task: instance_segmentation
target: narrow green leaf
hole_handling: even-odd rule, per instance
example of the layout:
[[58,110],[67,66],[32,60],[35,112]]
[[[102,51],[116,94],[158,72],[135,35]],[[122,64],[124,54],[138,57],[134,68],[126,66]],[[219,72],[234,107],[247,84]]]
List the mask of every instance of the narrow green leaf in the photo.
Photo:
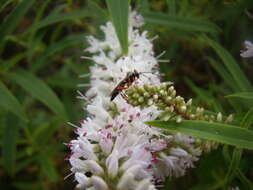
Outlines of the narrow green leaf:
[[244,128],[248,128],[252,125],[253,121],[253,105],[245,115],[241,123],[241,126]]
[[145,21],[149,23],[162,25],[187,31],[202,32],[213,33],[217,33],[220,31],[221,31],[216,25],[207,21],[196,18],[187,17],[170,15],[160,13],[150,12],[144,12],[143,15],[145,19]]
[[238,176],[243,185],[244,189],[251,190],[253,190],[253,186],[252,181],[247,178],[242,171],[238,169],[237,171],[238,175]]
[[50,125],[50,124],[47,123],[38,127],[37,128],[33,134],[33,138],[32,136],[34,142],[41,147],[42,146],[47,144],[50,139],[52,139],[52,137],[57,130],[60,125],[59,123],[54,123]]
[[95,16],[99,17],[100,20],[104,22],[106,22],[106,19],[108,19],[108,15],[109,16],[107,11],[99,6],[98,3],[97,3],[93,0],[88,0],[87,4],[88,10],[89,8],[91,15],[92,13],[94,17]]
[[202,88],[200,88],[196,85],[190,80],[186,78],[185,80],[186,82],[190,87],[198,96],[201,99],[206,102],[208,102],[209,105],[213,107],[215,111],[219,112],[223,112],[223,111],[222,107],[214,97],[210,91],[206,90],[205,90]]
[[176,0],[167,0],[167,5],[169,10],[169,14],[171,15],[175,15],[176,13]]
[[2,44],[3,39],[4,41],[5,36],[11,34],[15,29],[15,28],[21,19],[23,19],[23,17],[29,8],[31,7],[35,0],[23,0],[18,5],[8,16],[5,21],[1,26],[0,35],[0,44]]
[[35,162],[37,157],[36,156],[32,156],[28,155],[27,154],[26,150],[25,153],[26,153],[24,157],[25,157],[25,159],[21,159],[21,161],[17,161],[15,168],[17,173],[26,168],[27,168],[32,165],[35,165]]
[[41,80],[32,74],[28,72],[24,71],[20,71],[12,74],[10,74],[10,79],[14,80],[14,81],[29,93],[37,99],[44,103],[47,106],[54,112],[63,118],[67,118],[64,107],[63,106],[61,102],[53,91]]
[[42,153],[41,155],[40,153],[40,157],[38,157],[40,164],[41,168],[41,172],[46,176],[47,176],[50,181],[55,182],[57,181],[59,177],[54,165],[53,164],[52,160],[50,160],[49,156]]
[[113,22],[118,38],[123,52],[126,56],[128,52],[128,20],[129,2],[131,0],[106,0],[107,5]]
[[234,79],[231,75],[224,67],[222,64],[214,60],[213,58],[209,57],[208,56],[208,60],[211,65],[222,78],[231,89],[235,92],[237,91],[237,92],[241,90],[235,85],[235,83]]
[[249,99],[253,99],[253,92],[243,92],[241,93],[237,93],[225,96],[228,98],[237,97],[238,98]]
[[34,26],[30,27],[28,31],[27,32],[40,29],[40,28],[60,22],[64,22],[70,20],[74,20],[79,19],[90,16],[89,12],[87,10],[83,9],[75,11],[74,11],[70,13],[55,13],[51,14],[44,19],[39,22],[37,22]]
[[10,4],[14,2],[16,0],[6,0],[5,2],[0,5],[0,12],[2,12],[2,10]]
[[239,167],[240,162],[242,154],[242,149],[240,148],[235,148],[233,152],[232,159],[230,163],[228,171],[225,178],[225,182],[228,184],[230,184],[230,183],[236,175],[237,170]]
[[62,40],[58,41],[59,42],[54,43],[48,47],[47,48],[45,52],[39,56],[37,58],[34,63],[32,67],[32,71],[37,71],[43,67],[44,67],[51,62],[47,61],[49,62],[46,62],[49,57],[53,55],[55,55],[56,52],[59,52],[69,47],[73,46],[77,46],[78,44],[82,44],[84,40],[84,34],[75,34],[77,35],[72,35],[67,37]]
[[196,137],[218,142],[239,147],[240,148],[244,148],[253,150],[253,131],[248,130],[246,129],[231,125],[211,122],[201,121],[188,121],[186,120],[179,123],[175,121],[155,121],[145,122],[149,125],[151,125],[157,127],[162,128],[169,131],[178,132],[182,133]]
[[13,113],[17,116],[24,120],[25,121],[27,121],[27,119],[22,107],[18,101],[1,81],[0,82],[0,107],[2,107],[7,110]]
[[18,118],[14,115],[10,114],[7,114],[6,117],[6,122],[3,133],[3,140],[2,150],[3,158],[3,165],[5,169],[10,176],[12,176],[15,174],[15,170],[16,152],[16,140],[18,136],[19,122]]
[[19,54],[18,54],[14,56],[8,60],[4,61],[0,63],[0,70],[3,71],[7,71],[16,65],[20,60],[24,59],[26,55],[24,54],[26,53],[21,53]]
[[[230,163],[229,169],[226,176],[226,183],[229,184],[231,184],[230,183],[238,172],[239,168],[239,166],[241,158],[243,151],[241,148],[235,148],[233,152],[232,159]],[[241,123],[241,127],[246,128],[246,129],[249,128],[253,121],[253,107],[251,107],[251,108],[245,115]]]
[[19,180],[14,180],[12,183],[12,184],[16,189],[23,190],[42,190],[45,188],[42,188],[40,183],[30,183],[32,182],[27,180],[23,180],[17,181]]
[[234,79],[235,81],[235,85],[237,85],[241,92],[242,91],[251,91],[253,90],[251,85],[250,83],[238,65],[235,60],[230,53],[216,42],[212,40],[205,36],[202,37],[205,42],[214,49],[214,50],[221,59],[223,62],[226,68],[230,73]]

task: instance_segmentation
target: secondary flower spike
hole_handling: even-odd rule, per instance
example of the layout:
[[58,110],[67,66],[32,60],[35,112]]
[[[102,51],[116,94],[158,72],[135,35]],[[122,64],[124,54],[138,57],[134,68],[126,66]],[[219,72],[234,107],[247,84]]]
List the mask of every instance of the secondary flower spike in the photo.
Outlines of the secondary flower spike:
[[253,57],[253,46],[252,42],[246,40],[244,43],[245,47],[245,50],[241,50],[241,52],[240,56],[246,58]]
[[[188,168],[194,167],[194,162],[198,160],[201,153],[205,148],[200,141],[192,137],[177,133],[164,135],[160,129],[150,127],[144,124],[145,121],[149,121],[157,119],[162,112],[157,105],[151,105],[142,109],[128,104],[126,100],[120,96],[116,96],[111,102],[111,93],[116,86],[126,77],[129,72],[137,71],[140,73],[148,73],[139,77],[139,79],[133,82],[141,88],[145,85],[150,85],[161,86],[158,59],[154,55],[152,39],[149,39],[147,31],[140,32],[138,28],[143,25],[143,17],[132,11],[129,18],[129,51],[127,56],[122,56],[119,42],[116,35],[112,22],[108,22],[100,28],[104,33],[104,40],[99,40],[92,36],[86,37],[90,45],[85,51],[91,54],[87,59],[93,60],[94,65],[90,67],[90,89],[80,97],[86,101],[85,109],[88,113],[87,118],[80,122],[80,126],[76,130],[77,138],[71,141],[69,144],[71,151],[69,160],[72,167],[70,172],[74,174],[77,185],[77,189],[98,190],[153,190],[162,184],[166,177],[171,176],[178,177],[184,175]],[[142,102],[141,96],[137,101]],[[208,145],[206,149],[210,148],[211,144]],[[159,97],[153,96],[153,100]],[[189,101],[185,106],[190,105]],[[181,106],[183,112],[185,108]]]

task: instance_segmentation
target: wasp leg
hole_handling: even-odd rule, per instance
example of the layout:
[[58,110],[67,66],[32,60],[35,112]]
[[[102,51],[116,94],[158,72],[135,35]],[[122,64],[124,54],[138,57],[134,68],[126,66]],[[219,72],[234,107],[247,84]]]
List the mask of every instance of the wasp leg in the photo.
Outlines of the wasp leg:
[[123,92],[119,93],[121,94],[122,98],[126,100],[127,102],[128,96]]

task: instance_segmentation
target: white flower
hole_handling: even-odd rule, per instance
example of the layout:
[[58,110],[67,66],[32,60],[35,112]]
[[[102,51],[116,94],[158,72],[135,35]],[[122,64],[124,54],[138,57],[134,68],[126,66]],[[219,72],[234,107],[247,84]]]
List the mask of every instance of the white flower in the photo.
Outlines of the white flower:
[[130,20],[129,18],[130,25],[132,25],[134,27],[142,27],[140,26],[144,25],[144,19],[141,15],[137,14],[137,13],[136,11],[132,11],[130,14]]
[[94,187],[95,190],[108,190],[108,187],[105,181],[100,177],[96,176],[92,176],[91,179],[93,183]]
[[240,56],[246,58],[252,57],[253,55],[253,43],[249,41],[246,40],[244,43],[245,47],[246,50],[241,50]]
[[80,187],[84,188],[88,186],[88,184],[89,186],[91,182],[89,178],[84,175],[83,173],[78,172],[76,173],[75,174],[75,178],[79,184],[80,185],[79,189]]

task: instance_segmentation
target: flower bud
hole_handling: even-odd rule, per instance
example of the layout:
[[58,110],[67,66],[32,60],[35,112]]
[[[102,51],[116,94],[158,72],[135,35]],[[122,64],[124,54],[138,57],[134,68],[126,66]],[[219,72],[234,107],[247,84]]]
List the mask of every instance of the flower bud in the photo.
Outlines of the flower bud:
[[148,106],[151,106],[153,104],[153,100],[152,99],[148,99]]
[[222,122],[222,114],[219,112],[217,115],[217,120],[218,122]]
[[144,102],[144,98],[143,97],[139,97],[138,100],[139,103],[143,103]]
[[92,181],[93,184],[95,189],[98,190],[108,190],[108,187],[105,181],[100,177],[96,176],[93,176],[91,177]]
[[157,94],[154,94],[153,97],[154,100],[157,100],[159,98]]
[[191,106],[192,104],[192,99],[189,99],[186,104],[187,106]]

